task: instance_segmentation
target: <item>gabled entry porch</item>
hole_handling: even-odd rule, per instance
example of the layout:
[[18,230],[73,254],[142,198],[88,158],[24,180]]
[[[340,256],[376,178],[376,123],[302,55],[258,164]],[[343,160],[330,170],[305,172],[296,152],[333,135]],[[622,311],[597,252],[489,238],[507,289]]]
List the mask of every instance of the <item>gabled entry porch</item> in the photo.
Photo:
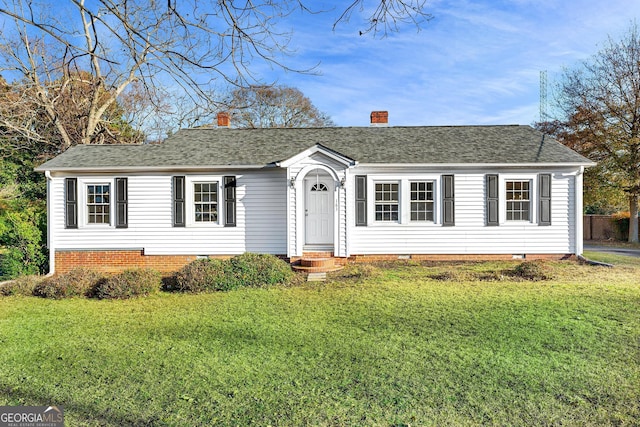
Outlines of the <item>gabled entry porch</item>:
[[279,167],[287,167],[288,187],[287,197],[288,257],[294,261],[303,258],[327,258],[347,256],[347,187],[348,169],[356,163],[354,161],[319,145],[317,145],[292,158],[280,163]]

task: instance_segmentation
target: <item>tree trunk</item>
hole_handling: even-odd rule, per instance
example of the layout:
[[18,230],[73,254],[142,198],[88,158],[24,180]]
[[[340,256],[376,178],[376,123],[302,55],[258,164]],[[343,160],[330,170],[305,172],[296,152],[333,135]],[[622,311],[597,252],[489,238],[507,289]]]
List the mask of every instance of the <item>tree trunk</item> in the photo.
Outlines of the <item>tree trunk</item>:
[[629,196],[630,208],[629,230],[629,234],[628,241],[631,242],[636,243],[639,241],[638,230],[638,196],[634,194]]

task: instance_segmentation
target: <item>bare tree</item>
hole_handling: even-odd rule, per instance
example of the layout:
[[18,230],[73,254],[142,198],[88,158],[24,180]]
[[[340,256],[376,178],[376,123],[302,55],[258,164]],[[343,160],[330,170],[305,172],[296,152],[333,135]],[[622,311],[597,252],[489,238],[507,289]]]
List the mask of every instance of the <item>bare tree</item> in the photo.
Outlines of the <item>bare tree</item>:
[[[108,111],[123,98],[134,84],[138,105],[144,98],[145,106],[136,117],[125,115],[130,125],[153,110],[162,117],[177,110],[168,108],[165,87],[172,87],[186,98],[194,112],[212,111],[218,108],[213,85],[218,81],[225,81],[243,87],[259,79],[251,72],[255,61],[263,61],[286,69],[287,44],[291,35],[277,27],[281,19],[298,9],[311,10],[300,0],[267,0],[260,2],[234,2],[230,0],[94,0],[61,0],[47,5],[33,0],[0,0],[0,15],[4,23],[0,38],[0,71],[11,83],[18,82],[24,90],[15,92],[24,107],[19,114],[0,115],[0,125],[31,141],[46,143],[51,137],[40,133],[31,125],[37,120],[46,120],[48,129],[54,129],[58,136],[55,141],[61,151],[77,143],[106,143],[104,121],[109,120]],[[387,0],[376,3],[364,32],[383,33],[406,21],[418,23],[426,15],[422,10],[425,0]],[[70,129],[68,121],[61,119],[60,98],[77,86],[79,75],[86,100],[83,104],[82,131]],[[351,3],[337,22],[348,20],[356,9],[369,14],[363,0],[358,0]]]
[[[0,13],[14,21],[13,32],[5,25],[0,46],[0,71],[17,79],[26,89],[20,99],[35,106],[30,112],[43,111],[47,120],[59,133],[62,150],[76,143],[99,142],[100,124],[106,113],[132,83],[139,82],[150,102],[159,107],[158,90],[170,80],[195,100],[209,103],[207,86],[216,75],[223,78],[242,78],[247,75],[249,62],[256,57],[273,62],[278,62],[277,52],[283,47],[284,41],[272,23],[273,17],[282,16],[283,12],[278,4],[266,4],[260,7],[236,7],[233,3],[213,1],[204,2],[192,1],[162,3],[144,0],[101,0],[87,4],[82,0],[72,0],[59,4],[55,16],[45,15],[35,2],[28,0],[3,0],[0,4]],[[59,95],[72,85],[82,73],[84,86],[92,89],[87,94],[83,133],[75,137],[61,120],[58,105]],[[32,139],[42,141],[44,137],[33,132],[26,117],[14,122],[11,116],[2,116],[3,124]]]
[[[47,104],[43,103],[39,87],[21,82],[10,84],[0,80],[0,135],[5,145],[28,150],[45,157],[59,153],[71,145],[68,141],[83,141],[90,124],[92,101],[103,102],[112,96],[86,72],[74,72],[46,86]],[[92,142],[104,144],[119,143],[138,143],[143,141],[143,133],[134,129],[124,119],[122,106],[118,102],[110,103],[93,126]]]
[[231,116],[233,126],[241,128],[271,128],[275,127],[286,128],[335,126],[329,116],[319,111],[301,91],[295,88],[284,86],[250,86],[237,88],[232,91],[230,98],[227,102],[227,108]]
[[385,0],[370,2],[368,3],[364,0],[353,0],[341,14],[337,21],[334,24],[334,30],[340,23],[350,21],[356,11],[365,16],[363,28],[358,31],[360,35],[372,33],[376,36],[379,35],[385,36],[390,32],[398,31],[401,24],[412,24],[419,30],[422,24],[432,19],[432,15],[425,12],[427,0]]
[[579,67],[565,71],[563,78],[559,85],[557,95],[557,103],[564,115],[562,123],[566,137],[572,147],[598,163],[600,176],[609,187],[622,189],[628,198],[630,215],[629,242],[638,242],[638,198],[640,194],[640,36],[636,25],[632,25],[627,34],[619,41],[609,39],[605,46],[589,60],[582,63]]

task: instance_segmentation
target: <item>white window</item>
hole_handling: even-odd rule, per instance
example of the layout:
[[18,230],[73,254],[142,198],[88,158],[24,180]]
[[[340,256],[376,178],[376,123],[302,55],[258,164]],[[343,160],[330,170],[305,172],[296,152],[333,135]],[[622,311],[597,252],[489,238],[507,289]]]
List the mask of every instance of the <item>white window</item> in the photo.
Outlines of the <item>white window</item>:
[[193,184],[194,210],[194,221],[197,223],[218,223],[218,182],[214,181],[212,182],[197,182]]
[[410,183],[410,221],[434,221],[434,181],[418,181]]
[[86,187],[87,215],[87,224],[110,224],[110,205],[111,201],[110,192],[110,184],[88,184]]
[[506,221],[530,221],[531,201],[531,186],[529,180],[508,180],[505,182],[506,194]]
[[383,222],[398,222],[399,218],[399,183],[375,183],[375,220]]

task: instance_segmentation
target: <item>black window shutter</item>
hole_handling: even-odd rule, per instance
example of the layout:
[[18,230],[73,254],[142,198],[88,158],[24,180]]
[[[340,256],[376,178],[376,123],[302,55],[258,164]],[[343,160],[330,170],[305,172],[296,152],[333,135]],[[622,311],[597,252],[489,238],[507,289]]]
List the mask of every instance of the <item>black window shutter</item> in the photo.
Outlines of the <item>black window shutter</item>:
[[486,226],[499,226],[499,201],[498,178],[498,174],[488,174],[486,177]]
[[65,178],[65,228],[73,229],[78,228],[77,184],[77,178]]
[[225,216],[225,220],[224,227],[236,227],[236,176],[223,176],[224,188],[224,196]]
[[539,186],[538,184],[539,198],[539,213],[538,224],[541,226],[547,226],[551,225],[551,174],[540,174],[538,177]]
[[367,179],[366,175],[356,175],[355,178],[355,197],[356,219],[356,226],[367,226]]
[[455,202],[454,179],[454,175],[442,175],[442,194],[443,210],[442,208],[443,216],[443,226],[455,226]]
[[173,180],[172,186],[173,196],[173,227],[185,227],[185,176],[175,176],[171,179]]
[[115,178],[115,195],[116,207],[115,228],[128,228],[128,178]]

